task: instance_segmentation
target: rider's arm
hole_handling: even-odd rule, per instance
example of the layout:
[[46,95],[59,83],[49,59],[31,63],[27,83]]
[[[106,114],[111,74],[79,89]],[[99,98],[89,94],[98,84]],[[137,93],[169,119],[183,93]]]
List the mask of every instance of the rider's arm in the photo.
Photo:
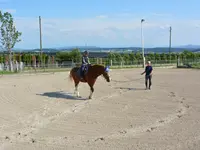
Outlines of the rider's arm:
[[85,57],[82,57],[82,64],[86,64],[86,62]]
[[148,67],[146,67],[144,72],[140,74],[142,75],[146,72],[147,68]]
[[150,75],[152,75],[153,71],[153,67],[151,67],[151,71]]
[[88,57],[87,56],[87,61],[89,65],[90,63],[90,61]]

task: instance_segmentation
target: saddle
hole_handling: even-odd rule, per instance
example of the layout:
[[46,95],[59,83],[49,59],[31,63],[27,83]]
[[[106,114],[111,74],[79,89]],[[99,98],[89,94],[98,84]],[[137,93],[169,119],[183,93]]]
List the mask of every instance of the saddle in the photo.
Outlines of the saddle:
[[89,64],[87,65],[83,65],[79,68],[78,72],[78,76],[81,78],[83,78],[88,72],[88,70],[91,65]]

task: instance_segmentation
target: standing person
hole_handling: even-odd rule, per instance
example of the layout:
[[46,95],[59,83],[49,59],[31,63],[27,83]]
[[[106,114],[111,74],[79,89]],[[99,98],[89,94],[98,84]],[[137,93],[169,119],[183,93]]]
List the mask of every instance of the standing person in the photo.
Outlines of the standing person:
[[[151,82],[152,76],[153,67],[151,66],[151,62],[149,61],[148,60],[147,65],[144,72],[140,74],[143,75],[145,72],[145,81],[146,89],[149,89],[147,88],[151,89],[152,81]],[[148,84],[148,79],[149,81],[149,87]]]
[[82,59],[81,72],[81,79],[85,78],[84,77],[85,70],[89,69],[88,68],[88,65],[90,65],[90,63],[88,55],[89,55],[88,51],[84,51]]

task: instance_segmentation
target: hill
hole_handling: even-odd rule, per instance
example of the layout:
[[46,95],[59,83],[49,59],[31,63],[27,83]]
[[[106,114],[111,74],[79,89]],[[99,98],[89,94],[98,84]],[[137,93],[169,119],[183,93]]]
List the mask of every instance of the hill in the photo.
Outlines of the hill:
[[[43,52],[48,53],[53,53],[61,51],[69,51],[75,48],[81,49],[80,50],[80,51],[89,50],[87,51],[100,52],[107,52],[111,51],[116,52],[135,52],[140,51],[143,49],[140,47],[106,47],[108,48],[104,47],[88,46],[69,46],[71,47],[67,47],[49,48],[42,48]],[[184,46],[172,47],[171,50],[171,52],[179,53],[185,50],[187,50],[193,52],[200,52],[200,46],[196,45],[186,45]],[[149,52],[158,53],[169,53],[169,47],[156,47],[152,48],[145,48],[145,53],[151,53]],[[18,49],[14,49],[14,51],[29,52],[40,52],[40,49],[30,49],[24,50],[26,49],[22,49],[16,48]]]

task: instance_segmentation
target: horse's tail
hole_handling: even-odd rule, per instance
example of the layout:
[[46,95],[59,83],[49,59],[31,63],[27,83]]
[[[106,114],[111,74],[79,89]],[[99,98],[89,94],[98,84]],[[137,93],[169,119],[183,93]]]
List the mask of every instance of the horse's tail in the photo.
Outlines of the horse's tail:
[[73,71],[71,70],[70,69],[69,76],[70,81],[72,81],[73,77],[72,75]]

